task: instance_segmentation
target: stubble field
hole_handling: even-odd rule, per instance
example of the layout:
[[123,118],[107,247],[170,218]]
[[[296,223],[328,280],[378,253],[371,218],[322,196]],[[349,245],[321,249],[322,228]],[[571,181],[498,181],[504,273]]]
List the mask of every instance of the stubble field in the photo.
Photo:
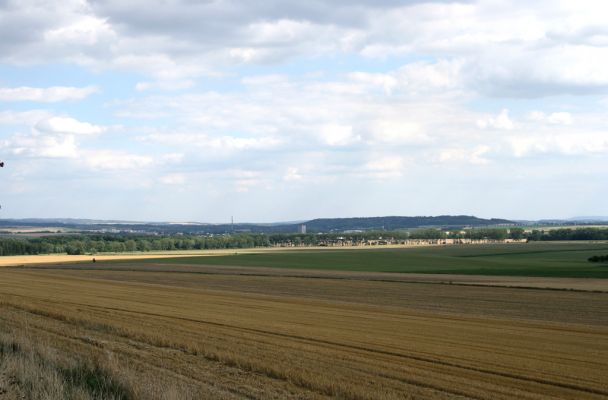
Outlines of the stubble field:
[[69,264],[0,269],[0,399],[29,398],[135,398],[314,399],[331,398],[356,399],[599,399],[608,397],[608,293],[602,291],[529,289],[471,285],[467,282],[423,279],[401,274],[383,275],[370,272],[291,270],[258,266],[205,265],[166,259],[153,261]]

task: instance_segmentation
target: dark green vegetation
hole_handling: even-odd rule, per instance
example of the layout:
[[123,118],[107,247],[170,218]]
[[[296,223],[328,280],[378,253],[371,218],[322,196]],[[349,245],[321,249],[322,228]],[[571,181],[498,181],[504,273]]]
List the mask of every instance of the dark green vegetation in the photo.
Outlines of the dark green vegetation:
[[155,263],[242,266],[284,268],[386,272],[456,274],[517,276],[562,277],[608,278],[608,268],[604,265],[593,265],[586,261],[594,253],[608,250],[608,244],[568,243],[529,243],[518,244],[472,245],[394,249],[300,251],[270,252],[255,254],[243,254],[224,256],[194,257],[132,261],[138,263]]
[[595,255],[591,257],[587,260],[590,262],[608,263],[608,255],[598,256],[599,255]]
[[608,229],[589,228],[526,232],[521,228],[485,228],[449,231],[432,228],[418,229],[410,231],[369,231],[345,233],[315,234],[296,234],[276,233],[272,234],[250,233],[239,233],[227,235],[178,235],[168,236],[125,234],[83,234],[48,236],[29,238],[0,237],[0,255],[26,255],[59,253],[76,254],[114,253],[140,251],[202,250],[207,249],[228,249],[281,246],[308,246],[365,245],[374,240],[378,244],[405,244],[407,240],[471,239],[478,240],[503,241],[508,238],[515,239],[527,239],[531,241],[600,240],[608,240]]
[[608,229],[590,228],[582,228],[574,229],[563,228],[559,229],[555,229],[547,231],[543,231],[535,230],[526,235],[530,240],[551,241],[582,240],[608,240]]

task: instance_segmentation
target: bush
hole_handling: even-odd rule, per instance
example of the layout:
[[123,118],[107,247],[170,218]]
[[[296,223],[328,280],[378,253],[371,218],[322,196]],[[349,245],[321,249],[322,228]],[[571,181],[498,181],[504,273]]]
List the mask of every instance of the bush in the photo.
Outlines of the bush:
[[588,259],[589,262],[596,262],[594,263],[601,262],[608,262],[608,255],[606,255],[600,256],[596,255],[589,258]]

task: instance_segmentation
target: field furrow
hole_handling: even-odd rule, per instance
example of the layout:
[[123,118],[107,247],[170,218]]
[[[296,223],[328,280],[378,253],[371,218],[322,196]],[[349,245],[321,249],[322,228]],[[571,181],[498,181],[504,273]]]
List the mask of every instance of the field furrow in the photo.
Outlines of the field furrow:
[[[213,284],[214,278],[203,276],[197,284],[179,286],[169,273],[155,275],[154,283],[108,279],[109,270],[100,280],[93,272],[3,269],[0,287],[1,322],[6,326],[27,323],[31,336],[42,338],[57,347],[81,354],[95,353],[102,358],[104,354],[129,363],[135,374],[151,377],[164,375],[174,382],[182,381],[201,393],[211,393],[222,398],[313,398],[336,397],[350,399],[453,398],[486,399],[553,399],[564,398],[593,399],[608,398],[608,385],[604,379],[608,370],[608,328],[602,324],[580,324],[575,310],[562,310],[561,321],[482,316],[507,300],[500,291],[492,298],[484,288],[464,288],[472,293],[479,289],[477,302],[486,312],[458,314],[452,306],[442,310],[438,302],[433,312],[419,308],[401,295],[393,296],[390,306],[374,301],[385,282],[345,281],[342,290],[356,291],[358,284],[363,290],[349,302],[324,296],[299,296],[303,279],[274,277],[269,284],[283,283],[285,291],[294,286],[295,294],[262,293],[260,286],[239,291],[243,278],[235,275],[232,290],[220,289]],[[454,285],[434,285],[446,304],[454,301]],[[605,312],[604,293],[565,293],[567,297],[596,296],[598,312]],[[544,291],[511,290],[510,297],[515,299],[518,293],[542,299]],[[555,291],[545,291],[551,299]],[[429,285],[418,285],[423,291]],[[208,277],[211,286],[204,285]],[[342,282],[332,282],[339,288]]]

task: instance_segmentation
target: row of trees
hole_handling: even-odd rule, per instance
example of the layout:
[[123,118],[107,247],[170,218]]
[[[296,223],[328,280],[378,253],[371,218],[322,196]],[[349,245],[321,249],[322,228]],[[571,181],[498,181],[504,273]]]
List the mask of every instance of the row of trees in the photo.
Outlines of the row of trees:
[[438,239],[464,239],[483,240],[526,239],[530,241],[575,240],[608,240],[608,229],[589,228],[577,229],[561,229],[546,231],[536,230],[529,233],[520,228],[501,229],[497,228],[480,228],[463,231],[448,232],[438,229],[423,229],[411,231],[371,231],[335,234],[281,234],[240,233],[229,235],[203,236],[183,236],[179,235],[167,236],[135,235],[127,234],[46,236],[39,238],[24,238],[0,237],[0,256],[9,255],[26,255],[59,253],[78,254],[90,254],[112,252],[189,250],[263,247],[287,245],[318,245],[330,242],[342,241],[361,242],[368,240],[401,241],[411,239],[433,240]]
[[546,231],[533,230],[528,236],[531,240],[556,241],[585,240],[608,240],[608,229],[600,228],[583,228],[573,229],[563,228],[561,229],[557,229]]
[[263,235],[251,235],[239,234],[233,235],[205,237],[201,236],[169,236],[165,237],[122,235],[102,235],[54,236],[26,239],[0,238],[0,255],[26,255],[60,253],[75,254],[89,254],[109,252],[155,251],[240,248],[271,246],[270,238]]
[[587,260],[590,262],[608,262],[608,255],[606,255],[600,256],[596,255],[591,257]]

